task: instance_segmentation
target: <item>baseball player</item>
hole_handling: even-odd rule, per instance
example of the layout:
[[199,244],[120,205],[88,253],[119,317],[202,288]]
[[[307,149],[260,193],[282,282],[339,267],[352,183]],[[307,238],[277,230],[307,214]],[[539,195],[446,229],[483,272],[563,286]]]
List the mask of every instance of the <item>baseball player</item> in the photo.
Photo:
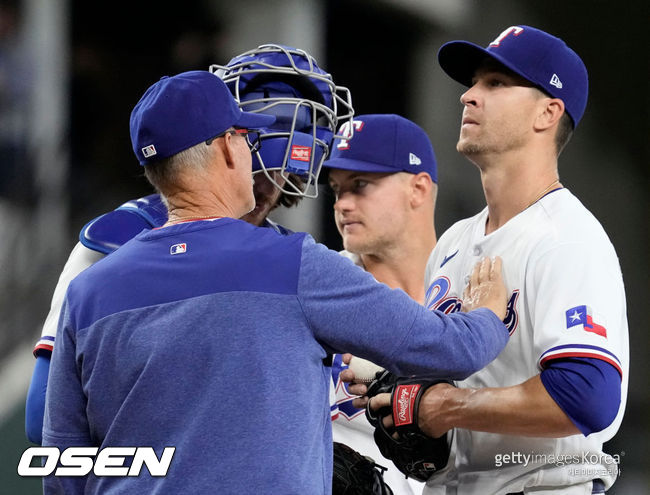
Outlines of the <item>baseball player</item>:
[[[315,194],[316,181],[322,162],[329,153],[338,123],[350,120],[353,113],[350,94],[347,88],[336,85],[329,74],[320,68],[311,55],[302,50],[290,47],[268,44],[234,57],[226,66],[213,65],[210,70],[223,79],[242,107],[255,111],[281,116],[272,126],[261,130],[263,145],[253,156],[255,208],[241,219],[254,225],[271,228],[282,234],[289,234],[288,230],[267,218],[269,213],[279,205],[292,207],[303,197]],[[55,289],[49,313],[44,323],[41,336],[34,349],[36,362],[26,402],[26,435],[30,441],[40,444],[49,365],[62,303],[69,282],[81,272],[132,238],[142,230],[160,227],[167,219],[167,210],[158,193],[126,202],[118,208],[91,221],[80,232],[79,241],[73,249],[65,265]],[[299,149],[314,149],[311,160],[292,160],[290,152],[294,142],[299,142]],[[333,400],[332,415],[336,416],[337,410]]]
[[[372,360],[398,374],[425,373],[462,378],[491,361],[504,348],[508,337],[503,321],[506,298],[499,261],[481,260],[468,290],[477,296],[473,312],[448,315],[428,311],[401,291],[393,290],[303,233],[283,236],[238,220],[255,205],[251,182],[251,153],[260,141],[246,138],[256,126],[267,127],[276,117],[241,111],[222,80],[206,71],[194,71],[160,79],[145,92],[130,116],[133,150],[147,177],[165,199],[169,218],[161,229],[146,230],[76,277],[69,285],[57,331],[57,344],[52,355],[42,444],[63,449],[71,445],[104,446],[126,445],[177,446],[166,477],[121,477],[99,476],[45,478],[45,492],[86,493],[126,492],[131,493],[239,493],[244,479],[248,492],[327,494],[332,490],[332,443],[327,393],[332,371],[322,363],[328,352],[346,350]],[[292,396],[290,408],[281,398]],[[373,312],[359,311],[372,305]]]
[[[506,28],[486,49],[465,41],[454,41],[443,45],[438,54],[439,64],[448,75],[469,88],[461,97],[463,111],[458,150],[479,168],[488,207],[474,217],[455,223],[440,239],[427,265],[427,307],[450,315],[461,307],[463,286],[472,265],[478,257],[500,255],[504,261],[506,284],[510,292],[506,324],[511,335],[509,343],[496,360],[458,385],[435,385],[424,394],[418,415],[421,430],[434,437],[454,428],[453,454],[446,474],[434,475],[427,483],[426,494],[577,494],[602,493],[614,483],[618,472],[617,458],[603,453],[603,444],[617,432],[622,419],[627,396],[629,347],[624,286],[616,253],[600,223],[559,180],[557,159],[583,115],[587,103],[588,75],[581,58],[561,40],[541,30],[525,25]],[[385,396],[371,400],[372,409],[382,406]]]
[[[335,219],[345,250],[340,253],[369,272],[380,282],[403,290],[416,301],[424,303],[424,276],[426,263],[435,245],[434,210],[437,191],[437,167],[433,148],[426,132],[414,123],[398,115],[387,114],[358,115],[353,120],[354,138],[350,140],[342,139],[337,142],[330,157],[323,165],[327,168],[329,184],[335,196],[334,211]],[[332,426],[334,440],[348,445],[388,469],[383,477],[396,494],[420,493],[423,485],[402,475],[390,461],[381,455],[373,439],[373,429],[367,420],[363,411],[352,406],[354,396],[340,377],[341,370],[348,369],[341,354],[334,356],[333,375],[335,379],[339,416]],[[345,137],[350,124],[345,122],[338,133]]]

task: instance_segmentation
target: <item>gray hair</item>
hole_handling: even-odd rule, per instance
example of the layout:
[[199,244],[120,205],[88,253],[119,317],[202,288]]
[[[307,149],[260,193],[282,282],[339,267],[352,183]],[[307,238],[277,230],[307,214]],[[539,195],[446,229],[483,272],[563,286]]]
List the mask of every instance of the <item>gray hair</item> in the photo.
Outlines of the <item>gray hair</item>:
[[182,187],[183,177],[187,174],[202,173],[213,158],[216,147],[207,145],[203,141],[170,157],[148,164],[144,166],[144,172],[147,179],[154,187],[161,197],[165,205],[168,206],[167,199],[167,195],[181,187]]

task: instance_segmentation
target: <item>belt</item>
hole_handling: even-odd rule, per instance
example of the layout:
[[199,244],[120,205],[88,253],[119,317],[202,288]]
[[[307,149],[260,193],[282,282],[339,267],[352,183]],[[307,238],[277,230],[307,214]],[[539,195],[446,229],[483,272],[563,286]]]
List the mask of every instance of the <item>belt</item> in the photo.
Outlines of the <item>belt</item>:
[[[593,482],[592,494],[605,494],[605,485],[603,481],[599,479],[594,479]],[[506,495],[524,495],[524,494],[523,490],[522,492],[510,493]]]

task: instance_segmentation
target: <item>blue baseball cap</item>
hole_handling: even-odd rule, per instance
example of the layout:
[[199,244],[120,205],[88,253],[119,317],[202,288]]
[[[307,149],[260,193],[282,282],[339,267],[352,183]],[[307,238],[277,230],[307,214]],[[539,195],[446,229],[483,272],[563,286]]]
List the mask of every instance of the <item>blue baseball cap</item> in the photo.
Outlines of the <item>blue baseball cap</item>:
[[130,132],[133,149],[141,165],[146,165],[155,161],[172,156],[201,142],[213,138],[233,126],[255,129],[270,126],[275,120],[274,116],[243,112],[240,108],[225,84],[219,77],[207,71],[189,71],[170,77],[166,75],[148,89],[133,109],[130,119]]
[[[354,117],[352,138],[348,139],[336,139],[329,159],[324,162],[323,167],[366,172],[406,172],[414,174],[425,172],[429,174],[433,182],[437,182],[437,166],[433,148],[430,139],[423,129],[409,120],[394,114],[369,114]],[[350,122],[345,122],[338,131],[338,136],[350,136]]]
[[524,78],[552,97],[562,99],[566,111],[571,118],[575,127],[581,119],[586,108],[588,93],[588,75],[586,67],[580,57],[562,40],[543,31],[529,26],[522,25],[508,27],[492,42],[485,49],[475,44],[465,41],[452,41],[443,45],[438,52],[438,61],[443,70],[452,78],[464,85],[470,87],[474,73],[486,57],[496,60],[507,68]]

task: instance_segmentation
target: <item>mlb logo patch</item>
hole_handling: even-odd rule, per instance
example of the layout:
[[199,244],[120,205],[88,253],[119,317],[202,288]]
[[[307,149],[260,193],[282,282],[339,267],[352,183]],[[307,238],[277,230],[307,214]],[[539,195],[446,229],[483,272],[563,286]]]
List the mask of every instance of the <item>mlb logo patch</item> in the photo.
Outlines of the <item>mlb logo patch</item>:
[[311,160],[311,156],[312,148],[307,146],[293,145],[291,149],[291,159],[305,162],[309,162]]
[[595,322],[593,317],[591,308],[585,305],[581,305],[568,310],[565,312],[567,329],[571,328],[578,325],[582,325],[585,331],[594,333],[603,337],[607,338],[607,333],[605,327]]
[[157,154],[157,152],[154,145],[152,144],[142,148],[142,152],[145,158],[147,158],[153,156]]
[[170,248],[170,254],[173,255],[181,254],[186,253],[187,249],[187,247],[186,243],[181,243],[173,245]]

